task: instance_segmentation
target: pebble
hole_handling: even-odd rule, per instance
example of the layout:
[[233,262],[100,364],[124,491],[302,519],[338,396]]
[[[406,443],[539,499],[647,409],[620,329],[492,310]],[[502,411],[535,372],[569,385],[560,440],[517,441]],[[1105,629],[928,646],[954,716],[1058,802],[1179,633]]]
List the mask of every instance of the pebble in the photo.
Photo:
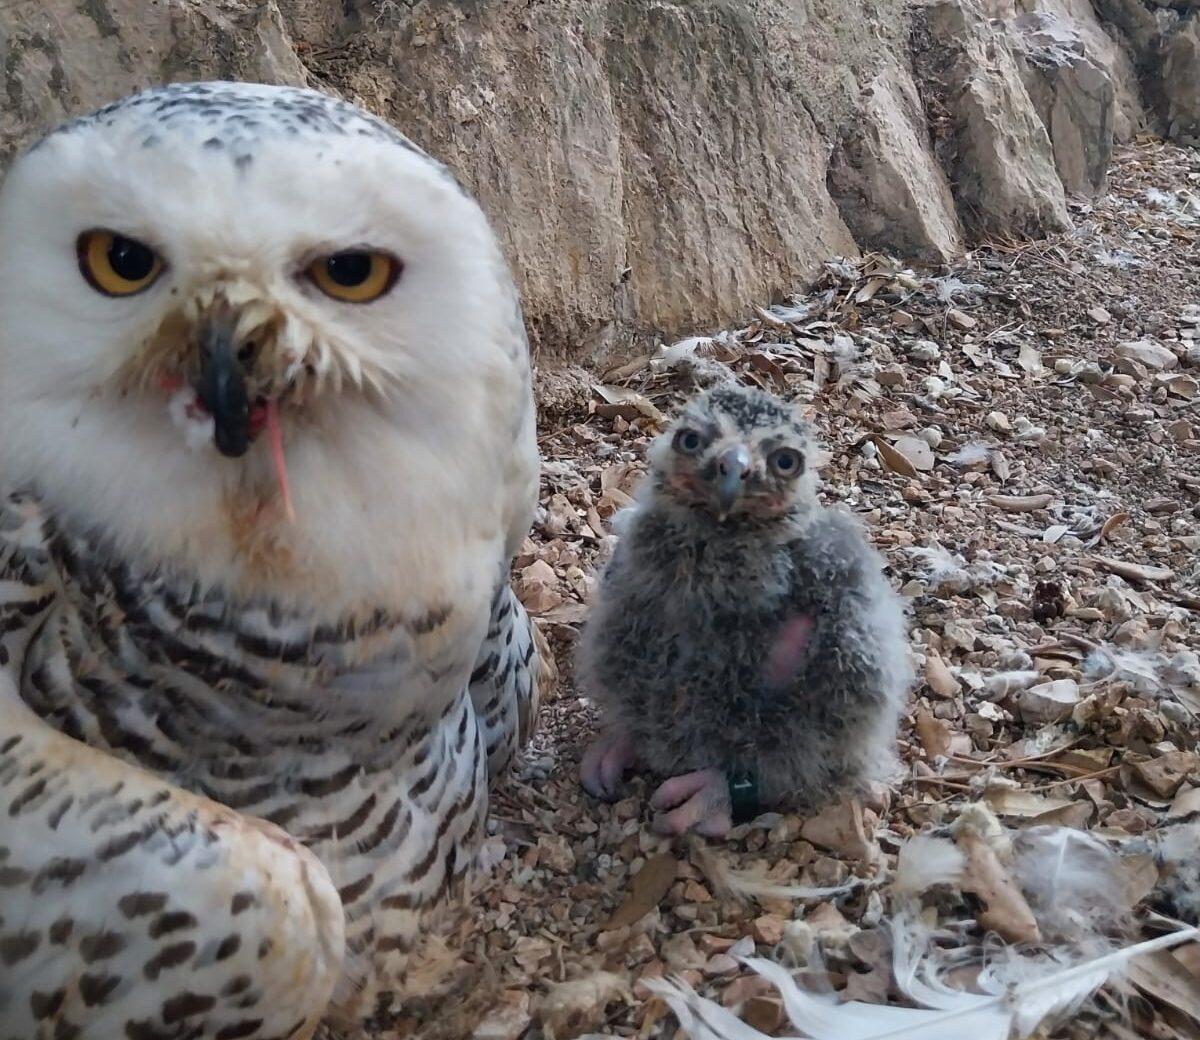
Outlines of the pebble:
[[937,427],[930,426],[925,428],[918,432],[917,437],[926,443],[931,448],[935,450],[943,443],[944,436],[941,430]]

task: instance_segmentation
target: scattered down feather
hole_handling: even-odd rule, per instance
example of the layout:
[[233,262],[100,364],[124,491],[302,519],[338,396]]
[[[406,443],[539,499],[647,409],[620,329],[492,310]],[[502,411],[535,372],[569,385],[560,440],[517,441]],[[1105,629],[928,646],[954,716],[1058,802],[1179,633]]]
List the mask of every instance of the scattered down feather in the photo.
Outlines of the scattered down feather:
[[816,887],[775,882],[756,874],[731,867],[724,859],[699,840],[694,840],[690,846],[693,857],[718,896],[740,900],[759,899],[809,900],[826,899],[848,894],[868,883],[867,879],[852,877],[839,886]]
[[[927,948],[916,949],[913,933],[900,926],[894,941],[894,972],[898,987],[921,1008],[907,1008],[853,1001],[841,1003],[827,996],[817,996],[800,989],[784,966],[758,958],[744,958],[743,963],[777,987],[792,1025],[808,1040],[964,1040],[1009,1040],[1029,1037],[1046,1018],[1071,1012],[1135,957],[1181,944],[1200,936],[1200,928],[1185,929],[1074,965],[1045,971],[1041,977],[1010,984],[999,965],[980,973],[978,984],[988,992],[977,994],[955,990],[941,982]],[[675,977],[646,981],[646,985],[670,1006],[690,1040],[766,1040],[766,1035],[747,1025],[729,1010],[697,994],[684,980]]]
[[1071,827],[1030,827],[1017,833],[1014,839],[1014,872],[1036,916],[1043,935],[1050,940],[1076,943],[1095,940],[1122,932],[1131,922],[1132,916],[1119,853],[1099,837]]
[[917,835],[905,842],[899,849],[892,885],[893,894],[900,896],[916,896],[939,884],[956,884],[961,880],[965,864],[965,856],[951,840],[923,835]]

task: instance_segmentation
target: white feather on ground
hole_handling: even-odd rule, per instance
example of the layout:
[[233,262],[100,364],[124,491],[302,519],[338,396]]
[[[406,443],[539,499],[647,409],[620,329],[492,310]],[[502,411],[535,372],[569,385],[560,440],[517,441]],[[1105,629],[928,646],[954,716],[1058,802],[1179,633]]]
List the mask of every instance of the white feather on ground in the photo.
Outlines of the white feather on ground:
[[1111,936],[1124,930],[1131,920],[1131,907],[1122,883],[1121,857],[1110,845],[1092,834],[1070,828],[1042,826],[1021,830],[1014,836],[1014,871],[1045,938],[1076,943]]
[[892,887],[893,894],[899,896],[915,896],[939,884],[955,884],[961,880],[966,860],[961,850],[951,840],[922,835],[917,835],[905,842],[899,849]]
[[1158,850],[1165,869],[1166,877],[1162,884],[1162,891],[1171,901],[1176,912],[1189,920],[1200,920],[1200,857],[1196,854],[1200,845],[1200,822],[1184,822],[1168,829],[1159,841]]
[[[911,931],[898,922],[894,939],[894,972],[898,987],[921,1008],[907,1008],[853,1001],[841,1003],[803,991],[783,966],[757,958],[744,958],[743,963],[777,987],[792,1025],[810,1040],[964,1040],[1008,1040],[1028,1037],[1047,1019],[1073,1010],[1137,956],[1179,945],[1200,935],[1200,928],[1185,929],[1064,968],[1046,957],[1039,977],[1028,977],[1029,958],[1022,958],[1021,980],[1010,986],[1003,964],[992,966],[979,975],[979,984],[990,992],[977,994],[958,991],[939,982],[936,962],[927,945],[918,950]],[[676,977],[646,980],[646,985],[670,1006],[690,1040],[766,1040],[766,1035],[748,1026],[727,1009],[697,994],[684,980]]]
[[699,867],[718,895],[739,900],[758,899],[781,899],[802,900],[825,899],[848,894],[863,885],[868,883],[868,879],[853,877],[841,885],[830,887],[816,887],[778,883],[744,870],[735,869],[698,840],[691,844],[692,853]]

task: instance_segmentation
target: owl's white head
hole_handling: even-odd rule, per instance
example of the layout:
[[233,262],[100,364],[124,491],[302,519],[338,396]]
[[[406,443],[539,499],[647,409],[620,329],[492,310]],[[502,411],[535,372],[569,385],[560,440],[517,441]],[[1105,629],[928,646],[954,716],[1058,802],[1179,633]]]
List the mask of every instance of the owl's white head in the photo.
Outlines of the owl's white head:
[[488,581],[527,523],[536,489],[536,458],[526,342],[515,291],[486,219],[445,170],[387,125],[354,107],[308,90],[208,82],[141,93],[58,129],[14,164],[0,192],[0,486],[34,490],[62,519],[97,532],[122,556],[182,570],[204,583],[337,613],[419,596],[455,595]]

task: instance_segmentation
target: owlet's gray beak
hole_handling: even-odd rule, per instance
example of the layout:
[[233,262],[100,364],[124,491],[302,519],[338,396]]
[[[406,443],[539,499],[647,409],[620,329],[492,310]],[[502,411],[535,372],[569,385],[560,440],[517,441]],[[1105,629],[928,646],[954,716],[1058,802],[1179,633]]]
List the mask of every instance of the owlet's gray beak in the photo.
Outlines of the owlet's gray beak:
[[752,461],[748,450],[741,444],[727,449],[718,458],[717,463],[718,473],[713,485],[716,489],[720,520],[727,517],[743,492],[746,479],[750,472]]

